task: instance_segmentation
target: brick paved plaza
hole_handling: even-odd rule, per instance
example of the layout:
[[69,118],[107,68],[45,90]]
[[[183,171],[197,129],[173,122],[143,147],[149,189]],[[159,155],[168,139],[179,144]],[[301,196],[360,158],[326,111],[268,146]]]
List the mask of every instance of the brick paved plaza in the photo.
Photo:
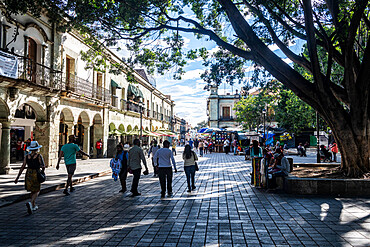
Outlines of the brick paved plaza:
[[185,176],[180,160],[180,154],[176,157],[180,171],[174,177],[174,197],[161,199],[158,179],[151,176],[142,176],[139,187],[142,197],[130,198],[128,193],[123,195],[119,193],[119,182],[114,182],[110,176],[105,176],[77,185],[74,193],[68,197],[63,196],[61,190],[42,195],[38,199],[39,211],[28,217],[24,201],[0,209],[0,246],[60,246],[71,245],[86,246],[91,245],[100,246],[104,245],[111,246],[226,246],[370,246],[370,199],[352,198],[306,197],[283,194],[272,194],[253,188],[250,184],[250,162],[245,162],[243,157],[223,154],[212,154],[202,158],[199,164],[201,171],[196,174],[197,190],[187,194]]

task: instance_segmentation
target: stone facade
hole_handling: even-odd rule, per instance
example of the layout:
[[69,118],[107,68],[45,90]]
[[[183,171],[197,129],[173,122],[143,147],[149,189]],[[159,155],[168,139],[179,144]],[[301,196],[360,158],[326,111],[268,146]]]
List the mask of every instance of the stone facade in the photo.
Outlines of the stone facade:
[[226,94],[228,95],[219,95],[217,86],[214,85],[210,87],[211,94],[207,100],[207,104],[208,126],[211,128],[234,128],[239,125],[236,120],[236,114],[234,108],[235,103],[239,101],[240,97],[240,93],[239,95],[237,91],[235,95]]
[[[56,165],[59,150],[67,141],[68,135],[75,134],[78,138],[77,142],[86,153],[96,154],[95,144],[97,140],[102,139],[105,154],[107,150],[108,138],[116,138],[108,133],[116,129],[127,132],[141,127],[146,130],[154,131],[159,128],[172,129],[171,125],[174,114],[174,103],[168,95],[164,95],[149,82],[144,70],[134,70],[125,66],[124,71],[132,70],[136,83],[129,83],[123,71],[118,75],[107,72],[103,73],[86,68],[86,64],[81,57],[81,51],[87,51],[90,47],[84,43],[82,37],[74,31],[66,33],[57,33],[55,26],[51,25],[46,17],[35,18],[28,15],[21,15],[9,20],[2,16],[0,42],[1,56],[0,66],[5,67],[4,58],[16,60],[16,74],[9,76],[4,73],[0,74],[0,173],[7,173],[15,148],[14,144],[19,137],[24,140],[30,137],[37,141],[43,146],[40,150],[48,167]],[[108,63],[124,63],[121,59],[110,50],[106,49],[109,59]],[[17,31],[16,24],[20,27],[16,36]]]

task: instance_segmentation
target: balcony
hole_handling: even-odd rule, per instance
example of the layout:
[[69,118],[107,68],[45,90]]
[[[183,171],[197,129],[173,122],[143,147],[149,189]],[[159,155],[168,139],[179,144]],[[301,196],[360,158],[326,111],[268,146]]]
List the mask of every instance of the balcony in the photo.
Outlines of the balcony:
[[[9,79],[8,81],[8,85],[11,86],[21,87],[23,89],[28,86],[34,87],[38,89],[46,89],[49,91],[59,91],[61,88],[62,75],[61,71],[58,71],[43,65],[35,62],[27,57],[20,56],[1,50],[0,52],[0,56],[4,61],[1,66],[3,71],[2,76]],[[25,85],[21,83],[21,82],[27,83]]]
[[111,96],[109,90],[106,89],[100,86],[98,86],[87,80],[81,78],[73,74],[66,74],[62,83],[62,91],[71,92],[83,97],[89,98],[101,101],[105,103],[111,103]]
[[219,121],[234,121],[235,120],[233,116],[228,116],[224,117],[219,117]]
[[[127,111],[131,111],[135,112],[140,113],[140,105],[137,103],[133,101],[129,101],[126,103],[127,107]],[[143,108],[143,115],[145,115],[145,112]]]

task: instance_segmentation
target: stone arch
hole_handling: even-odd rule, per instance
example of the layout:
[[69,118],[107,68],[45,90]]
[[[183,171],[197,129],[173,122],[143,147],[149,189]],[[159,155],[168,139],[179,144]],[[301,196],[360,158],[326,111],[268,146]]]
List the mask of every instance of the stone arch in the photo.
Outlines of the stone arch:
[[111,131],[115,129],[116,129],[116,127],[114,123],[110,123],[109,126],[109,131]]
[[95,113],[93,120],[93,124],[97,124],[102,125],[102,118],[100,114],[98,112],[96,115]]
[[59,134],[59,150],[60,150],[62,146],[68,142],[68,136],[73,134],[74,121],[74,117],[72,112],[70,108],[63,108],[60,114]]
[[149,131],[148,127],[145,127],[145,130],[148,131]]
[[31,101],[27,101],[27,102],[23,103],[31,106],[34,111],[36,115],[36,121],[39,122],[46,122],[48,120],[47,117],[45,109],[39,103]]
[[91,151],[89,150],[90,144],[90,119],[88,114],[84,111],[82,111],[79,115],[77,124],[75,127],[75,136],[77,137],[76,142],[82,149],[85,153],[89,153]]
[[103,123],[101,115],[102,114],[96,113],[93,118],[93,124],[90,128],[90,150],[90,154],[93,155],[98,158],[99,157],[103,154],[101,153],[100,152],[98,157],[98,151],[95,144],[96,144],[98,140],[102,139],[103,141],[103,150],[105,144],[103,139],[104,135]]
[[127,128],[127,132],[131,131],[132,130],[132,126],[130,125],[128,125]]
[[84,111],[82,111],[79,115],[79,119],[81,119],[81,120],[84,125],[87,124],[85,125],[90,125],[90,119],[88,114]]
[[61,112],[61,121],[63,116],[63,121],[66,122],[72,122],[73,124],[74,120],[74,117],[72,112],[71,109],[67,108],[63,108]]
[[136,125],[135,124],[134,130],[138,130],[140,128]]
[[27,30],[29,28],[35,28],[41,35],[43,37],[43,41],[46,42],[50,42],[46,33],[43,28],[38,25],[38,24],[31,22],[32,23],[27,23],[25,26],[25,30]]
[[8,106],[1,98],[0,101],[0,121],[1,119],[6,120],[8,120],[10,113],[9,107]]
[[119,130],[124,131],[125,131],[125,128],[123,124],[120,124],[119,126]]

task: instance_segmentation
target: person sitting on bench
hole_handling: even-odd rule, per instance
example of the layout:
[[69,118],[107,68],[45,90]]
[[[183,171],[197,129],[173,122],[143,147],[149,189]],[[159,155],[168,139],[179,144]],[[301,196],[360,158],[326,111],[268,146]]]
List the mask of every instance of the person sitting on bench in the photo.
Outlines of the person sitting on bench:
[[270,178],[269,184],[269,188],[271,189],[275,189],[277,186],[276,181],[276,177],[283,177],[288,176],[290,169],[290,164],[289,162],[282,152],[281,151],[277,153],[276,154],[275,152],[273,165],[269,168],[269,180]]

